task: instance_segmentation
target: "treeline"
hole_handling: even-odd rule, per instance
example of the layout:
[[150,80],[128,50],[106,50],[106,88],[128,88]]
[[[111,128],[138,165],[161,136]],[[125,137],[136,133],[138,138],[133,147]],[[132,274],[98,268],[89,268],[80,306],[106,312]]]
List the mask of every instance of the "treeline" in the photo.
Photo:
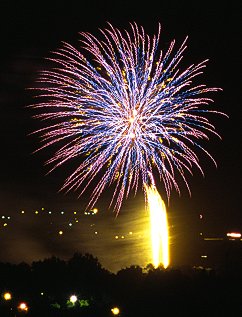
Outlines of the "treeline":
[[[67,261],[54,257],[35,262],[30,265],[23,263],[18,264],[0,263],[0,290],[1,294],[0,317],[15,317],[25,315],[31,317],[58,317],[93,316],[97,317],[114,316],[132,317],[173,316],[220,317],[238,313],[242,314],[242,272],[238,271],[217,272],[213,270],[199,267],[195,268],[173,268],[165,269],[161,267],[155,269],[150,263],[145,269],[138,266],[132,266],[122,269],[115,274],[108,271],[102,267],[97,258],[89,254],[76,253]],[[27,308],[21,310],[19,306],[21,302],[26,303]],[[6,293],[11,293],[11,299],[4,299]],[[73,294],[77,297],[75,303],[70,299]],[[111,309],[118,307],[120,312]]]

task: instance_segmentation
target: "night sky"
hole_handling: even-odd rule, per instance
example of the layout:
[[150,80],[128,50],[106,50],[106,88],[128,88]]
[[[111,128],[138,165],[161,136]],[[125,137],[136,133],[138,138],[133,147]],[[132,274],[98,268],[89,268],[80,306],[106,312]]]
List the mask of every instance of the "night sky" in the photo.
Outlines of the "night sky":
[[[0,199],[0,261],[20,262],[37,260],[54,255],[64,258],[71,257],[74,252],[89,252],[98,257],[103,265],[110,269],[117,269],[130,264],[143,264],[147,259],[141,257],[146,244],[147,233],[144,229],[147,217],[144,207],[143,193],[139,192],[135,198],[131,196],[124,204],[117,219],[108,205],[110,195],[108,188],[97,204],[98,214],[92,216],[83,214],[89,198],[88,194],[78,199],[75,193],[64,194],[58,192],[65,178],[72,169],[69,165],[47,175],[48,167],[43,164],[52,154],[51,148],[34,154],[39,145],[37,136],[29,134],[40,127],[38,122],[32,118],[33,110],[26,107],[34,102],[33,93],[27,89],[35,86],[38,72],[51,66],[44,58],[50,56],[50,52],[60,47],[62,41],[68,42],[78,47],[79,32],[88,31],[99,37],[98,28],[105,28],[107,20],[120,29],[128,28],[128,23],[134,21],[143,26],[148,34],[153,35],[158,30],[158,21],[162,26],[161,47],[167,48],[170,41],[175,38],[178,47],[187,35],[189,36],[187,49],[180,69],[208,58],[209,62],[200,80],[210,86],[221,87],[224,91],[211,94],[214,101],[213,108],[228,114],[229,119],[211,114],[210,121],[215,124],[217,132],[221,135],[222,140],[212,135],[205,146],[218,163],[217,169],[205,155],[201,155],[201,165],[205,172],[205,178],[194,168],[194,176],[188,176],[192,197],[187,191],[185,185],[181,183],[181,197],[173,190],[168,207],[172,247],[172,263],[177,264],[191,264],[196,247],[196,238],[201,230],[208,236],[223,236],[229,231],[242,231],[241,189],[241,113],[241,22],[240,9],[237,1],[192,1],[149,1],[144,5],[139,1],[70,1],[33,2],[23,1],[1,1],[0,8],[1,59],[0,64],[1,158]],[[157,184],[160,194],[165,197],[163,185]],[[203,222],[198,218],[203,213]],[[63,235],[59,235],[59,230],[63,230]]]

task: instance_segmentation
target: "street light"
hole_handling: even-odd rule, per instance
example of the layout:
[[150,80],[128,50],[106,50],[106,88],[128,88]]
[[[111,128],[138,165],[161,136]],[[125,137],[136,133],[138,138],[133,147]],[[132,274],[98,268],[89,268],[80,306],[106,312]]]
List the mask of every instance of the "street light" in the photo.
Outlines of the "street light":
[[3,298],[7,301],[12,299],[12,297],[11,293],[7,292],[6,291],[3,295]]
[[120,311],[118,307],[115,307],[111,309],[111,310],[114,316],[115,314],[117,316],[120,312]]
[[70,299],[69,299],[72,304],[75,304],[77,300],[77,296],[75,295],[70,296]]

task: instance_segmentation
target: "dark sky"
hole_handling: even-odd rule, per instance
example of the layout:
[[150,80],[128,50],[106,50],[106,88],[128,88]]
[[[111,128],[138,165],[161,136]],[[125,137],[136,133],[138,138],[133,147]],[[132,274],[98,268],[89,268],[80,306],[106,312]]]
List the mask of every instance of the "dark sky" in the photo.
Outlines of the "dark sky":
[[[77,198],[75,193],[64,195],[58,191],[68,173],[68,168],[46,175],[48,168],[43,164],[50,154],[47,150],[36,154],[32,154],[38,147],[38,137],[28,135],[39,126],[31,117],[33,113],[26,106],[34,102],[32,92],[26,89],[34,86],[38,71],[48,67],[44,58],[60,46],[62,40],[78,46],[78,31],[88,31],[98,36],[98,28],[105,27],[107,21],[120,28],[128,28],[128,22],[135,21],[143,26],[148,34],[152,34],[157,31],[158,21],[163,29],[161,41],[166,46],[174,37],[180,44],[188,34],[188,48],[185,54],[184,67],[208,58],[209,62],[203,78],[209,86],[223,87],[223,92],[213,94],[214,108],[229,114],[229,119],[213,116],[211,120],[222,137],[222,141],[212,136],[206,147],[219,164],[217,168],[205,157],[201,157],[201,164],[205,172],[204,178],[195,169],[193,177],[188,177],[192,194],[190,198],[185,186],[181,184],[181,198],[173,191],[168,208],[172,237],[174,263],[185,261],[195,249],[193,241],[200,230],[199,213],[204,215],[203,229],[207,235],[223,235],[228,231],[242,231],[241,184],[241,88],[241,22],[240,9],[237,1],[192,1],[149,1],[145,4],[139,1],[69,1],[32,2],[24,1],[1,1],[0,10],[1,57],[0,62],[1,160],[0,199],[0,261],[30,261],[52,255],[67,257],[78,251],[92,252],[111,268],[125,265],[137,258],[137,240],[126,240],[122,245],[111,241],[115,235],[141,231],[145,213],[141,192],[135,199],[131,196],[122,208],[120,216],[116,219],[114,213],[106,208],[107,192],[97,204],[99,212],[94,221],[82,214],[88,197]],[[71,228],[68,223],[76,221],[74,211],[78,211],[82,224]],[[111,260],[121,254],[125,256],[112,267]],[[58,231],[66,227],[70,231],[59,239]],[[159,191],[163,194],[162,184],[158,185]],[[99,233],[95,234],[94,226],[98,226]],[[52,220],[48,218],[50,209]],[[61,215],[61,211],[65,211],[65,216]],[[40,213],[34,214],[37,209]]]

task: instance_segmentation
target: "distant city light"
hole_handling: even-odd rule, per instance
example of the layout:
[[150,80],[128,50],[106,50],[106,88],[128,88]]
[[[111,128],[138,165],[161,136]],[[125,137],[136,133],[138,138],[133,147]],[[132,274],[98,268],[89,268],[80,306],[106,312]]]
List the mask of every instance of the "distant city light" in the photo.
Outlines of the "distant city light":
[[119,308],[117,307],[115,307],[111,309],[111,311],[113,314],[114,315],[118,315],[120,312]]
[[3,298],[7,301],[12,299],[12,297],[11,293],[7,292],[3,294]]
[[207,258],[207,255],[201,255],[201,258]]
[[[237,232],[230,232],[225,235],[229,238],[236,239],[237,237],[237,239],[241,238],[242,234],[241,236],[241,233]],[[224,240],[224,238],[214,237],[205,237],[204,240],[211,241],[215,241],[222,240],[220,241]]]
[[63,231],[61,229],[59,232],[59,235],[63,235]]
[[241,238],[241,233],[231,232],[232,233],[227,233],[227,237],[236,238]]
[[96,215],[98,213],[98,209],[96,208],[93,209],[89,211],[85,211],[84,214],[87,215]]

